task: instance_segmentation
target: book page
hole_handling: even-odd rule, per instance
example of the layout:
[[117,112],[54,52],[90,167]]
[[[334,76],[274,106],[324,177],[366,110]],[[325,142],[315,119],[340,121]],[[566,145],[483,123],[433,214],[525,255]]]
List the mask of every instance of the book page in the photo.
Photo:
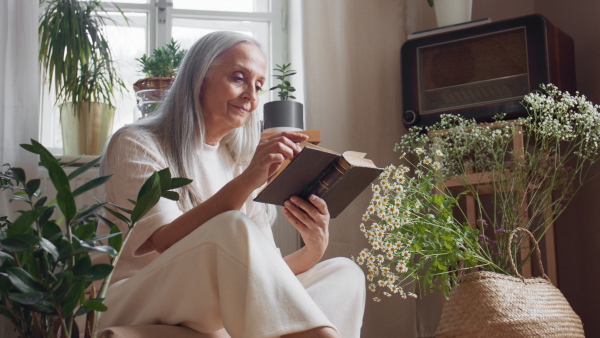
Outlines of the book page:
[[362,154],[362,157],[353,156],[354,152],[345,152],[342,156],[350,165],[358,167],[366,167],[377,168],[373,161],[365,158],[363,157],[367,154],[365,153],[359,153],[357,154]]

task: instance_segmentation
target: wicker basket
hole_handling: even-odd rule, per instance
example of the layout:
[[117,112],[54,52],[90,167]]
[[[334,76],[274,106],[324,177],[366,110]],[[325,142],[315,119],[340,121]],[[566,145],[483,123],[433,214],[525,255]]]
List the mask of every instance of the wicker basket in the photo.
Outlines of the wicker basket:
[[[525,279],[518,272],[511,260],[511,264],[515,273],[519,277],[514,277],[491,272],[482,271],[466,274],[452,291],[450,298],[444,306],[439,324],[436,333],[437,337],[584,337],[582,322],[559,290],[553,286],[544,272],[537,243],[533,235],[525,229],[519,228],[513,231],[509,238],[509,244],[517,231],[528,233],[534,244],[543,278],[535,278]],[[511,258],[510,247],[508,253]]]

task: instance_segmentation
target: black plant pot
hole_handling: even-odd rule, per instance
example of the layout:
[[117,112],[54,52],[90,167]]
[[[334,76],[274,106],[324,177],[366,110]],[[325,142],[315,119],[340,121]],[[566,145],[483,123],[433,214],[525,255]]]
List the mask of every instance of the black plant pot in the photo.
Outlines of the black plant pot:
[[294,101],[273,101],[265,104],[264,107],[264,130],[272,129],[272,131],[297,130],[304,130],[303,107],[301,103]]

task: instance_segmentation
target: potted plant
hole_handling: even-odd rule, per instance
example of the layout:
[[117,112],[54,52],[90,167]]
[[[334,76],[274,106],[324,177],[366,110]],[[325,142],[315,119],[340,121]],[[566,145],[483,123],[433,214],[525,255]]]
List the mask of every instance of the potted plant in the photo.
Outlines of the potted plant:
[[281,82],[268,90],[279,90],[278,94],[280,101],[275,101],[269,102],[264,105],[264,132],[277,132],[289,130],[295,131],[304,129],[303,116],[303,106],[300,102],[289,100],[297,98],[291,94],[296,90],[289,81],[289,77],[295,75],[296,71],[290,69],[291,64],[276,65],[275,71],[279,73],[273,76]]
[[[600,107],[586,100],[585,96],[559,91],[554,85],[541,85],[542,91],[526,95],[523,102],[529,116],[509,121],[499,119],[492,125],[483,125],[457,115],[443,115],[440,123],[427,128],[413,127],[394,148],[402,153],[403,164],[388,166],[377,184],[373,185],[373,197],[360,226],[371,246],[361,251],[356,259],[358,264],[367,266],[370,291],[379,292],[376,302],[399,293],[404,298],[440,289],[451,302],[457,293],[459,302],[465,294],[458,291],[476,279],[479,283],[479,291],[495,289],[489,283],[499,280],[513,287],[506,292],[494,291],[502,309],[495,308],[495,318],[503,320],[517,314],[521,326],[503,322],[499,326],[516,330],[504,336],[514,336],[530,324],[558,331],[541,335],[565,335],[560,326],[577,335],[583,333],[581,322],[540,267],[542,278],[533,278],[526,282],[519,272],[530,260],[538,243],[565,209],[578,189],[590,179],[589,166],[600,159]],[[463,312],[469,316],[455,316],[474,320],[453,327],[471,331],[476,323],[491,325],[489,318],[475,317],[484,314],[483,307]],[[538,303],[525,301],[542,288],[554,296],[565,316],[540,297]],[[465,195],[469,195],[477,216],[471,222],[466,207],[458,201]],[[480,305],[479,300],[491,304],[491,290],[487,297],[472,297],[468,303]],[[445,319],[439,323],[444,334],[448,333]],[[463,330],[458,336],[476,336]],[[547,326],[548,322],[558,322],[559,326]],[[533,307],[543,310],[525,313]],[[515,147],[514,138],[523,144]],[[561,318],[569,317],[568,326]],[[522,303],[510,307],[515,300]],[[444,313],[452,307],[444,306]]]
[[39,38],[40,44],[39,59],[43,74],[49,85],[49,89],[54,88],[60,109],[64,154],[69,155],[79,155],[83,154],[98,155],[104,143],[112,131],[115,108],[114,103],[114,89],[122,90],[126,87],[114,68],[114,61],[106,37],[102,30],[106,20],[110,20],[99,0],[84,1],[72,0],[41,0],[40,4],[42,11],[39,23]]
[[463,23],[471,20],[472,4],[472,0],[427,0],[430,7],[434,7],[437,21],[439,27]]
[[[25,149],[39,155],[41,163],[48,171],[51,182],[58,192],[56,196],[45,196],[40,179],[27,180],[24,170],[20,168],[11,168],[0,174],[1,189],[12,189],[15,193],[12,199],[24,203],[26,207],[12,223],[6,216],[0,217],[0,314],[8,319],[21,337],[77,337],[85,332],[86,337],[96,336],[95,324],[101,312],[108,309],[103,303],[113,270],[119,259],[120,249],[124,246],[138,221],[163,197],[176,200],[180,197],[172,190],[187,184],[192,180],[171,177],[168,168],[152,174],[140,190],[136,201],[131,201],[132,205],[125,207],[103,202],[81,208],[76,205],[75,197],[105,183],[111,176],[98,177],[75,189],[68,182],[95,165],[100,158],[86,164],[67,176],[56,158],[38,142],[32,140],[32,144],[20,145]],[[127,224],[129,231],[123,235],[118,226],[100,214],[104,210]],[[93,264],[90,255],[92,253],[110,256],[110,264]],[[86,298],[86,291],[94,281],[104,281],[97,293],[94,288]],[[87,315],[86,328],[78,327],[74,317]],[[99,227],[106,227],[105,235],[100,235]],[[52,218],[56,208],[60,213],[59,218]]]
[[172,38],[170,42],[163,47],[158,47],[153,51],[151,57],[145,54],[141,57],[137,59],[140,67],[140,71],[145,74],[146,78],[140,79],[133,85],[135,90],[138,107],[144,117],[156,110],[162,101],[176,74],[187,50],[181,49],[179,44]]

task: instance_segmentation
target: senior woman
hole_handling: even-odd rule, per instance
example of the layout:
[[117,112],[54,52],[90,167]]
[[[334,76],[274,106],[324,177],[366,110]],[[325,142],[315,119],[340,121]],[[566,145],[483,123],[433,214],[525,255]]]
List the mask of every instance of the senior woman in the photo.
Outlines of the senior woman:
[[297,143],[307,138],[302,134],[285,132],[260,140],[259,120],[254,111],[258,104],[258,92],[265,83],[266,59],[257,42],[248,36],[231,32],[214,32],[203,37],[189,49],[166,99],[156,114],[119,130],[112,138],[101,166],[101,172],[114,175],[106,186],[107,200],[125,206],[147,177],[155,171],[169,167],[174,176],[193,178],[193,183],[180,189],[179,202],[164,199],[138,223],[125,247],[107,295],[106,303],[109,309],[101,318],[100,327],[146,324],[181,325],[204,334],[226,333],[233,337],[359,337],[365,301],[364,277],[361,270],[347,258],[336,258],[319,262],[328,244],[329,215],[325,201],[313,196],[307,200],[293,197],[285,203],[283,214],[303,237],[305,247],[283,258],[276,247],[270,226],[274,218],[274,207],[254,202],[255,192],[284,161],[292,158],[301,150]]

